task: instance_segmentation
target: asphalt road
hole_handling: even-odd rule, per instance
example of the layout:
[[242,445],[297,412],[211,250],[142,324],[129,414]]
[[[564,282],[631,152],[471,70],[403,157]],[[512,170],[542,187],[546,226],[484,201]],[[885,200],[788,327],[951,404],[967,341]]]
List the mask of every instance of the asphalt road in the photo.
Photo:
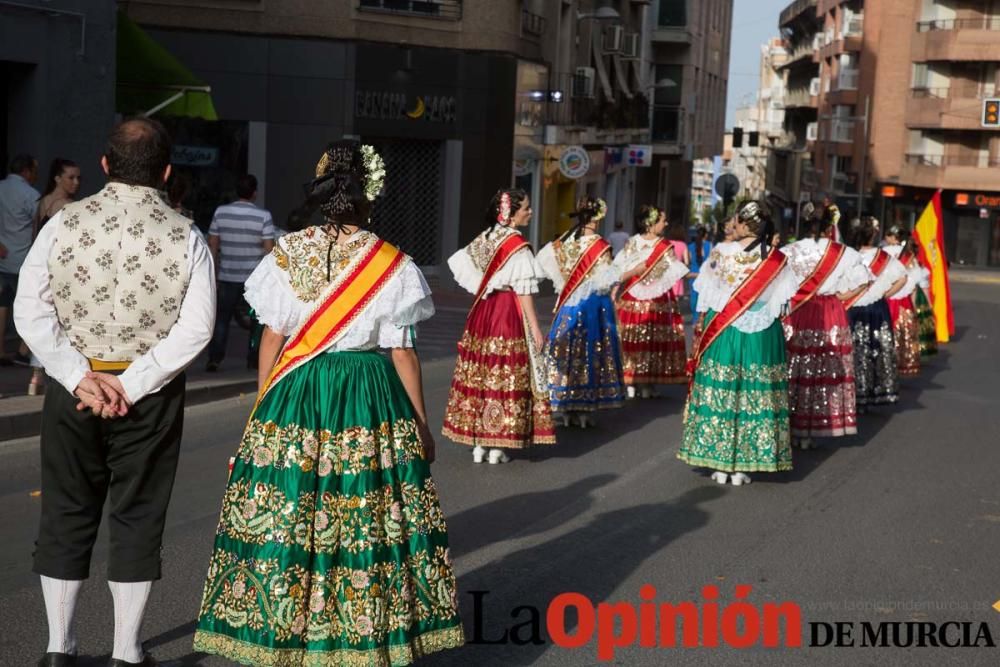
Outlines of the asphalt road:
[[[655,586],[657,603],[701,602],[704,585],[718,586],[724,610],[739,584],[751,585],[750,604],[790,601],[800,604],[804,622],[986,622],[995,642],[1000,643],[1000,614],[990,608],[1000,597],[1000,303],[1000,286],[985,284],[956,285],[958,336],[914,379],[904,383],[901,405],[862,417],[859,436],[797,456],[792,473],[756,476],[750,487],[720,487],[675,459],[681,430],[682,388],[670,388],[665,399],[638,402],[604,416],[597,430],[561,432],[559,445],[501,466],[472,466],[468,451],[439,439],[439,459],[434,469],[449,525],[465,620],[471,638],[474,610],[472,591],[484,591],[483,636],[499,638],[508,626],[528,620],[528,610],[510,617],[519,605],[544,609],[557,594],[574,590],[594,601],[627,601],[637,606],[642,585]],[[226,476],[226,468],[250,406],[248,400],[233,399],[188,410],[183,455],[166,532],[165,579],[153,589],[144,629],[149,648],[167,665],[221,665],[225,662],[191,652],[191,639]],[[37,440],[0,443],[0,667],[31,665],[45,648],[44,604],[29,562],[39,508]],[[1000,648],[757,648],[746,649],[620,649],[610,664],[633,665],[1000,665]],[[597,665],[596,641],[574,651],[554,646],[543,632],[544,645],[472,645],[424,660],[425,665]],[[106,540],[103,536],[77,613],[84,667],[106,664],[113,631],[112,601],[104,580]],[[453,362],[444,358],[426,365],[426,386],[434,422],[440,424]]]

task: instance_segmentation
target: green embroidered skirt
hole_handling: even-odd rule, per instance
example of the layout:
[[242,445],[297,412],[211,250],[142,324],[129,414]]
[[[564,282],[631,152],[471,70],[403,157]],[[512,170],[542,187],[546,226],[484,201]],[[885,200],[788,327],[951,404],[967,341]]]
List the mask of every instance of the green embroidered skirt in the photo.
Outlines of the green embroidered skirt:
[[[789,404],[785,342],[780,321],[776,320],[767,329],[754,333],[744,333],[732,326],[727,327],[705,353],[695,375],[685,408],[683,441],[677,457],[688,464],[724,472],[772,472],[792,469],[792,455],[790,441]],[[716,315],[709,312],[706,323]]]
[[391,361],[374,352],[325,353],[292,372],[267,394],[246,429],[226,491],[194,641],[195,649],[253,666],[405,666],[424,654],[464,644],[445,523],[428,463],[423,457],[412,406]]

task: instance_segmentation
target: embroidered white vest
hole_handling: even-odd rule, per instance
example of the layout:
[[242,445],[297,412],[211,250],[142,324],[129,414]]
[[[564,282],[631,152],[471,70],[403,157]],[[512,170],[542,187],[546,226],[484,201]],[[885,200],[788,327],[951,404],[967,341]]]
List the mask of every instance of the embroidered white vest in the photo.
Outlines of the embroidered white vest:
[[189,281],[188,252],[190,221],[172,210],[155,189],[111,183],[96,195],[64,206],[48,262],[54,304],[63,329],[76,349],[89,358],[111,361],[131,361],[144,354],[168,333],[176,322]]

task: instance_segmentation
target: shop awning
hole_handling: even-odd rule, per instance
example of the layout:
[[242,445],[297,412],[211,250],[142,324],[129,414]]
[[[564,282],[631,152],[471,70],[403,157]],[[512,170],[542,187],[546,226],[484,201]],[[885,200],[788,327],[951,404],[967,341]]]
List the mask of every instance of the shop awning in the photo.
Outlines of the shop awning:
[[117,31],[117,71],[116,110],[123,115],[161,115],[200,118],[207,120],[219,120],[212,100],[210,87],[127,16],[119,11]]

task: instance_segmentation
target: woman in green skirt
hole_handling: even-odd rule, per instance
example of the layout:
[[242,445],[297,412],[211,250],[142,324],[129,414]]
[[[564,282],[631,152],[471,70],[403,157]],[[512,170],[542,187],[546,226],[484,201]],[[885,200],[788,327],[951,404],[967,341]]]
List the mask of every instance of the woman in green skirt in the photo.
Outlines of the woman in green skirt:
[[[246,298],[265,327],[260,346],[260,392],[230,473],[195,636],[194,648],[251,666],[405,666],[425,654],[464,643],[445,523],[430,470],[435,444],[426,423],[419,361],[413,349],[413,326],[434,314],[429,289],[411,259],[364,228],[385,174],[381,161],[371,148],[350,141],[330,145],[319,163],[307,203],[292,218],[299,231],[283,237],[246,283]],[[317,208],[326,223],[301,229]],[[389,359],[377,350],[390,349]]]
[[699,294],[695,350],[688,369],[693,375],[685,410],[683,442],[677,457],[690,465],[712,469],[714,481],[738,486],[751,482],[747,473],[791,470],[792,462],[785,341],[779,315],[798,289],[798,281],[784,254],[767,246],[773,230],[761,207],[753,201],[740,208],[735,225],[736,241],[718,243],[703,264],[693,287]]

